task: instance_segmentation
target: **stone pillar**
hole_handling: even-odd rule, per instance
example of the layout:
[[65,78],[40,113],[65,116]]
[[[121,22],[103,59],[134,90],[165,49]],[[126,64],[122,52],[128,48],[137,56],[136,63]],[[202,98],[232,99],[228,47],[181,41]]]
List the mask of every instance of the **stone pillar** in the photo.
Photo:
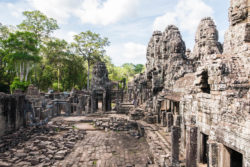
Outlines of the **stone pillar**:
[[209,140],[208,142],[209,148],[208,162],[208,166],[211,167],[219,167],[219,150],[220,146],[218,142]]
[[97,108],[96,109],[97,103],[96,105],[97,101],[96,96],[96,92],[94,91],[92,91],[91,98],[91,111],[92,113],[96,112]]
[[172,101],[170,101],[170,109],[172,110],[170,110],[173,114],[174,112],[174,102]]
[[167,132],[171,132],[171,128],[173,125],[173,114],[171,113],[167,113]]
[[107,109],[105,110],[110,111],[112,110],[111,102],[112,103],[111,91],[109,90],[107,90],[106,95],[106,103]]
[[197,167],[197,138],[198,132],[197,134],[198,128],[195,126],[187,126],[186,146],[186,167]]
[[102,111],[105,112],[107,111],[107,103],[106,105],[107,100],[107,96],[105,90],[103,93],[102,106]]
[[243,158],[243,167],[249,167],[250,165],[250,155],[245,155]]
[[173,102],[173,113],[176,114],[177,114],[177,107],[175,106],[177,106],[176,102]]
[[[70,116],[72,112],[73,114],[74,110],[74,106],[75,108],[74,104],[71,104],[70,102],[66,102],[62,104],[63,106],[63,108],[64,112],[68,115],[66,116]],[[72,108],[73,106],[73,110]],[[72,107],[71,108],[71,106],[72,106]]]
[[182,116],[178,115],[176,116],[175,125],[180,127],[181,125],[182,120]]
[[160,124],[161,122],[161,111],[160,110],[161,106],[160,101],[157,100],[156,103],[156,107],[157,119],[157,123]]
[[169,100],[169,112],[172,112],[172,101]]
[[168,100],[166,100],[166,109],[168,113],[170,109],[170,101]]
[[179,165],[179,160],[180,144],[181,131],[180,127],[176,126],[172,126],[171,133],[171,144],[172,142],[171,149],[171,163],[172,167],[178,167]]
[[162,116],[161,126],[162,125],[164,127],[168,126],[167,125],[166,114],[166,112],[161,112]]

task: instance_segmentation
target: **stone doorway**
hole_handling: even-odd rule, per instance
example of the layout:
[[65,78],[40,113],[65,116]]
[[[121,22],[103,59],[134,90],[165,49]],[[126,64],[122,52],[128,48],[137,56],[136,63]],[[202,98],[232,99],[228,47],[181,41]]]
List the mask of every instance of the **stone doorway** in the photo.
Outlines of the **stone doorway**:
[[98,92],[97,95],[97,100],[96,98],[97,102],[96,104],[98,105],[96,106],[97,110],[102,110],[103,108],[103,93],[102,92]]
[[243,165],[243,155],[241,153],[234,150],[228,147],[225,147],[224,151],[223,160],[224,160],[223,167],[242,167]]
[[208,135],[207,135],[203,133],[201,133],[200,138],[200,163],[205,164],[206,164],[207,167],[208,165],[207,166],[208,163],[208,157],[209,147],[207,141],[208,143]]

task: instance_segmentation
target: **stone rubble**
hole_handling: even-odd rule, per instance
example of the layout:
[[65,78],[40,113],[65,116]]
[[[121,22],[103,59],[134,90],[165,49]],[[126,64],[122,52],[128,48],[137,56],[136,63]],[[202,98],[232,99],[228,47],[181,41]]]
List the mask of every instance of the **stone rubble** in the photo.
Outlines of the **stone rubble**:
[[0,167],[9,166],[21,167],[30,166],[52,166],[55,162],[63,160],[72,150],[75,146],[76,142],[83,139],[86,133],[85,131],[81,130],[74,129],[74,127],[70,127],[66,126],[62,127],[56,124],[52,126],[47,125],[36,127],[32,127],[20,130],[14,133],[2,137],[1,140]]

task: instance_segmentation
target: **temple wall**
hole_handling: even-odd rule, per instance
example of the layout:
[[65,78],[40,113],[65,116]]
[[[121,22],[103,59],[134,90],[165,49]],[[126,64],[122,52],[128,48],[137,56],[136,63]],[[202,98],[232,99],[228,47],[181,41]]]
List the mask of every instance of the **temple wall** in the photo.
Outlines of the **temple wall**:
[[246,167],[249,162],[249,158],[250,152],[249,153],[250,143],[250,128],[249,113],[246,112],[250,110],[249,105],[249,101],[246,99],[235,99],[227,100],[227,96],[226,98],[225,95],[214,95],[202,93],[192,96],[188,95],[183,97],[183,99],[180,104],[180,113],[183,113],[184,117],[184,121],[186,125],[189,125],[191,121],[190,119],[192,116],[195,117],[195,124],[198,128],[198,136],[200,132],[201,133],[208,135],[210,140],[220,143],[224,146],[228,147],[235,150],[243,155],[244,159],[244,166]]
[[1,136],[7,132],[16,130],[20,128],[20,127],[24,127],[26,124],[26,118],[25,111],[26,103],[25,96],[23,95],[7,95],[3,93],[1,93],[0,96],[0,136]]
[[[133,87],[140,88],[142,83],[147,83],[147,87],[151,89],[151,95],[146,101],[145,110],[149,118],[156,118],[158,124],[162,126],[166,126],[166,131],[170,132],[173,126],[181,126],[181,137],[180,150],[185,156],[186,166],[196,167],[201,163],[206,164],[210,167],[246,167],[250,166],[250,105],[249,101],[250,97],[250,31],[249,0],[231,0],[231,5],[229,9],[229,27],[225,35],[225,39],[223,45],[218,42],[218,33],[215,23],[212,18],[208,17],[202,19],[197,29],[195,37],[195,44],[192,52],[186,49],[178,28],[172,25],[168,26],[164,32],[159,36],[161,44],[161,52],[157,54],[152,51],[152,47],[159,47],[159,43],[156,43],[154,33],[148,45],[146,77],[142,78],[137,77]],[[158,59],[161,58],[161,68],[156,67],[155,63],[152,63],[152,58]],[[140,94],[143,90],[137,93],[138,97],[145,95]],[[163,83],[156,80],[157,78],[161,78]],[[158,87],[163,87],[163,89],[155,89]]]

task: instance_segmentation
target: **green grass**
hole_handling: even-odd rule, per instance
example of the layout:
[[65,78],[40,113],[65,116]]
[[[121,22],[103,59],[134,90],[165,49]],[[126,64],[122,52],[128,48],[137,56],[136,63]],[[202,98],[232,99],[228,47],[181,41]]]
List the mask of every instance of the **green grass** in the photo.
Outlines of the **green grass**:
[[77,128],[74,124],[72,127],[73,129],[77,129]]

